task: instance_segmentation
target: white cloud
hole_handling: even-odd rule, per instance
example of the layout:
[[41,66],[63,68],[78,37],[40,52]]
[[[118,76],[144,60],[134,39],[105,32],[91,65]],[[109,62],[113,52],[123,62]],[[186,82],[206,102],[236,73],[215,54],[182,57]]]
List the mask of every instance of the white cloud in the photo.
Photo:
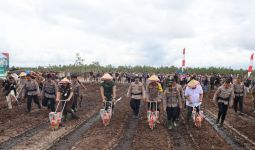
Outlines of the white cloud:
[[75,52],[79,52],[86,62],[98,61],[104,65],[110,64],[117,65],[151,65],[155,66],[168,65],[173,65],[180,66],[182,57],[181,53],[184,46],[187,50],[187,65],[194,67],[222,66],[236,68],[247,68],[249,61],[249,57],[255,45],[253,36],[255,33],[253,27],[255,23],[255,11],[253,8],[255,1],[251,0],[244,1],[238,0],[233,0],[219,1],[209,0],[205,1],[201,0],[160,0],[156,1],[152,0],[96,0],[92,1],[86,0],[75,0],[71,1],[67,0],[0,0],[0,48],[4,51],[9,51],[11,55],[11,65],[20,66],[32,66],[54,64],[69,64],[74,62]]

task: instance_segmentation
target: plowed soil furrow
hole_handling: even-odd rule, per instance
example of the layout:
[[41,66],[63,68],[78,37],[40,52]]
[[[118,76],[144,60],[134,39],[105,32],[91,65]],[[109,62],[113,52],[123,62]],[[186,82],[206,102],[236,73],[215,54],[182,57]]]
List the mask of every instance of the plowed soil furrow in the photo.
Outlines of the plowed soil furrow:
[[[89,119],[85,122],[83,123],[77,128],[72,132],[69,133],[62,138],[49,148],[50,149],[52,150],[57,149],[65,150],[66,149],[72,149],[74,148],[77,141],[80,141],[83,136],[90,128],[91,131],[91,128],[94,124],[100,120],[100,115],[101,114],[97,113],[94,115]],[[127,93],[122,91],[126,91],[126,88],[128,87],[122,86],[118,88],[118,93],[122,93],[123,94],[118,94],[120,98],[122,96]],[[94,110],[98,112],[99,109],[94,108],[96,109]]]
[[[24,114],[24,113],[19,114],[19,112],[16,112],[12,114],[17,117],[9,120],[10,119],[5,119],[9,121],[1,124],[0,125],[1,130],[0,143],[2,144],[12,140],[11,139],[17,136],[21,136],[26,134],[26,132],[43,123],[48,121],[48,112],[47,110],[43,108],[44,109],[33,111],[29,114],[28,113]],[[24,111],[26,110],[24,107],[24,109],[20,111]]]
[[114,145],[114,150],[123,150],[123,149],[131,147],[131,145],[133,141],[135,133],[137,132],[138,118],[132,118],[134,117],[130,115],[128,120],[129,120],[125,128],[124,134],[123,134],[121,139],[120,140],[116,145],[115,147]]
[[118,102],[114,109],[114,112],[113,117],[109,126],[103,126],[101,119],[89,130],[85,133],[84,134],[81,140],[75,143],[72,149],[82,150],[89,149],[87,150],[94,149],[107,149],[111,148],[118,143],[119,139],[120,139],[124,132],[124,128],[126,127],[128,120],[128,118],[131,112],[129,109],[128,100],[129,99],[125,98]]
[[[59,147],[58,143],[63,143],[67,146],[71,147],[72,145],[72,141],[76,141],[77,140],[76,135],[77,135],[81,134],[78,132],[83,132],[89,129],[90,125],[88,124],[92,124],[97,120],[93,121],[93,120],[98,112],[98,111],[101,106],[101,104],[99,98],[99,89],[98,85],[94,88],[97,89],[88,93],[87,92],[87,97],[83,103],[82,102],[82,107],[78,112],[79,117],[80,115],[80,120],[75,120],[67,121],[64,128],[60,128],[59,130],[55,131],[48,130],[44,130],[40,132],[34,136],[25,141],[20,143],[14,147],[12,148],[15,149],[61,149],[62,145]],[[121,85],[120,87],[117,91],[117,93],[121,93],[121,91],[123,88]],[[61,142],[66,140],[67,138],[68,136],[70,140],[70,142]]]
[[169,131],[169,135],[171,139],[172,143],[172,149],[177,150],[182,150],[191,149],[189,150],[195,149],[195,146],[192,145],[194,145],[192,139],[190,137],[189,133],[187,131],[186,124],[185,124],[183,119],[182,119],[178,126]]
[[48,123],[43,123],[39,125],[34,127],[34,128],[29,129],[25,132],[16,136],[5,142],[1,143],[0,148],[1,149],[9,149],[14,146],[23,141],[24,141],[29,138],[38,133],[39,131],[49,128],[49,127]]
[[[220,150],[231,150],[231,146],[227,143],[226,142],[224,138],[222,138],[206,120],[203,120],[202,124],[203,125],[199,128],[195,126],[193,121],[191,121],[188,123],[185,122],[186,130],[187,128],[190,138],[191,139],[192,139],[193,146],[191,146],[195,149],[206,149],[211,150],[215,149]],[[186,122],[186,112],[184,116]]]
[[[227,123],[239,132],[244,135],[248,137],[251,141],[255,142],[255,134],[252,132],[250,131],[253,131],[255,126],[255,120],[252,119],[244,115],[243,116],[237,115],[235,113],[233,109],[229,107],[225,122]],[[216,116],[218,115],[218,107],[209,99],[205,99],[204,106],[205,110],[209,110],[210,111]]]
[[82,123],[79,127],[74,130],[66,135],[61,139],[55,143],[55,144],[48,148],[50,150],[58,150],[56,149],[63,150],[67,150],[71,149],[73,145],[76,141],[80,140],[80,139],[84,133],[85,132],[97,121],[100,119],[100,115],[97,113],[90,118],[86,121]]
[[[31,148],[32,150],[34,145],[36,148],[40,148],[40,146],[42,147],[43,144],[47,143],[46,141],[49,139],[53,138],[60,133],[64,132],[69,129],[71,125],[72,123],[74,124],[80,121],[74,120],[73,120],[69,122],[68,121],[67,125],[69,124],[70,126],[66,127],[54,132],[49,129],[49,124],[47,123],[48,128],[40,128],[34,132],[36,132],[37,133],[28,137],[23,138],[21,138],[25,140],[19,140],[19,142],[14,142],[17,144],[12,147],[9,148],[18,149],[26,149]],[[98,101],[95,98],[92,102],[91,99],[91,97],[95,97],[94,94],[95,91],[98,91],[98,84],[97,86],[91,87],[91,89],[86,92],[87,94],[85,95],[83,104],[80,111],[77,113],[80,114],[84,113],[84,115],[86,117],[90,117],[85,115],[89,115],[83,112],[87,112],[85,110],[89,107],[94,107]],[[41,117],[41,120],[46,119],[47,121],[43,121],[48,123],[48,113],[47,111],[47,117],[46,117],[42,119]],[[36,147],[36,145],[40,145],[39,147]],[[83,117],[80,118],[83,119]],[[52,138],[47,138],[50,137]]]
[[[43,108],[40,110],[36,109],[31,112],[32,113],[28,113],[24,112],[26,111],[25,103],[23,103],[19,109],[15,108],[12,110],[8,110],[4,113],[0,115],[1,117],[5,122],[6,123],[2,123],[0,128],[1,128],[2,133],[0,137],[1,144],[1,148],[5,147],[5,148],[13,146],[15,142],[16,144],[32,136],[42,130],[47,128],[48,124],[48,116],[49,110],[45,109],[47,108]],[[93,86],[91,86],[87,92],[89,93],[90,92],[94,91],[94,90],[99,87]],[[11,117],[5,120],[4,117],[5,115],[9,116],[13,116]],[[84,98],[85,100],[86,98],[86,94]]]
[[247,142],[247,141],[239,136],[233,132],[227,127],[218,127],[215,123],[216,119],[213,115],[206,111],[205,113],[205,117],[206,121],[210,123],[217,132],[225,141],[227,143],[231,146],[232,149],[237,150],[252,149],[253,146],[248,143]]
[[141,117],[139,120],[137,128],[137,132],[134,137],[134,139],[132,145],[130,149],[155,149],[168,150],[172,148],[172,142],[169,135],[168,131],[163,124],[163,119],[161,119],[161,124],[157,124],[156,128],[155,128],[152,130],[150,129],[148,124],[145,118],[146,118],[146,112],[147,108],[146,108],[145,104],[144,104],[141,110]]

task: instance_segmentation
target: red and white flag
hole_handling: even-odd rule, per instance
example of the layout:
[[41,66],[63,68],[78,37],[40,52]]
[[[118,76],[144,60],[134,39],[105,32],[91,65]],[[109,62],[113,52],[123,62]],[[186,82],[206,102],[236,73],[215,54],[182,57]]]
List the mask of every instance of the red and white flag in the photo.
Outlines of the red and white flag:
[[251,75],[253,66],[254,54],[253,52],[250,58],[250,64],[248,70],[248,77]]
[[182,64],[182,73],[184,71],[185,65],[185,55],[186,51],[184,47],[183,51],[183,55]]

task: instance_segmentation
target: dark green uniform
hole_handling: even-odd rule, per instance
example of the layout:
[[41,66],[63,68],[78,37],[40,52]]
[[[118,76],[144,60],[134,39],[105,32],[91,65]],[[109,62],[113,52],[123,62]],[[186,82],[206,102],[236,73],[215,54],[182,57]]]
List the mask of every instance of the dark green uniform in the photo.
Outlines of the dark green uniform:
[[[109,81],[105,82],[105,81],[101,83],[100,86],[103,87],[104,91],[104,96],[106,97],[106,101],[109,102],[111,102],[113,98],[112,99],[113,88],[115,85],[116,84],[112,81]],[[106,106],[105,108],[107,111],[110,105],[110,103],[106,103]],[[114,107],[112,104],[112,109]]]
[[106,82],[105,81],[101,83],[100,86],[103,87],[104,91],[104,96],[106,97],[106,101],[112,101],[112,98],[113,88],[115,85],[116,84],[112,81]]

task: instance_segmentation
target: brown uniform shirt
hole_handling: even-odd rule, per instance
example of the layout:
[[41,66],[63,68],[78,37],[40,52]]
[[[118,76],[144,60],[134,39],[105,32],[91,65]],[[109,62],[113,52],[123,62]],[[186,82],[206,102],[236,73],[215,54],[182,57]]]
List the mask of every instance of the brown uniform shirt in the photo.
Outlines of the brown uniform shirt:
[[246,92],[244,84],[241,83],[241,84],[234,83],[233,88],[234,88],[234,92],[235,96],[245,96],[246,94]]
[[166,102],[164,102],[166,105],[166,107],[175,107],[179,106],[179,105],[181,101],[180,93],[178,89],[176,88],[178,87],[174,87],[170,92],[169,88],[165,90],[164,95],[165,96],[164,101]]
[[233,102],[234,96],[234,92],[233,88],[229,88],[227,89],[223,87],[225,86],[221,86],[221,88],[220,86],[216,92],[215,92],[213,100],[216,102],[221,102],[225,104],[226,105],[232,104]]
[[43,96],[47,98],[56,98],[56,95],[58,87],[56,83],[53,81],[47,82],[49,81],[45,81],[43,84],[42,93]]
[[31,81],[26,81],[23,89],[23,96],[25,96],[25,94],[30,95],[28,96],[34,95],[38,95],[40,92],[38,83],[35,81],[37,80],[31,79]]
[[140,82],[137,84],[134,82],[133,81],[129,87],[127,95],[129,98],[131,95],[132,100],[133,99],[141,100],[143,98],[144,100],[145,96],[144,91],[144,87],[142,83]]

